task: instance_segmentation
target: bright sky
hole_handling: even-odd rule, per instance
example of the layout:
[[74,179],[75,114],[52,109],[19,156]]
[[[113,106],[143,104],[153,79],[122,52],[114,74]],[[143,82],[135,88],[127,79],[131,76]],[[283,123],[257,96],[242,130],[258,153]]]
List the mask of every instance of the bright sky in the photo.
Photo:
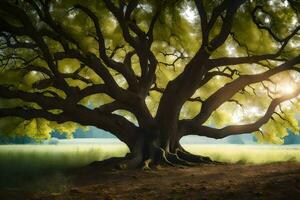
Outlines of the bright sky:
[[192,9],[194,8],[190,5],[186,5],[188,6],[185,6],[181,13],[183,17],[187,19],[188,21],[193,22],[197,19],[198,15],[195,9]]

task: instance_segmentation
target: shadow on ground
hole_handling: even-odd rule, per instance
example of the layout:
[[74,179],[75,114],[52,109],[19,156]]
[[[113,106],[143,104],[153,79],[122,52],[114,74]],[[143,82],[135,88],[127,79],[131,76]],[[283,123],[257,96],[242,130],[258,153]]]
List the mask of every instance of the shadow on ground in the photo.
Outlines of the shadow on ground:
[[39,175],[39,179],[34,183],[28,181],[28,186],[19,187],[2,187],[0,190],[1,200],[36,199],[46,200],[89,199],[109,200],[118,199],[126,200],[137,199],[141,199],[145,200],[156,199],[166,200],[170,199],[210,199],[292,199],[299,199],[300,195],[300,163],[279,163],[263,165],[245,165],[237,164],[215,165],[202,165],[194,167],[180,168],[163,168],[153,171],[143,171],[139,170],[131,171],[119,171],[115,170],[103,171],[92,168],[87,168],[71,172],[57,173]]

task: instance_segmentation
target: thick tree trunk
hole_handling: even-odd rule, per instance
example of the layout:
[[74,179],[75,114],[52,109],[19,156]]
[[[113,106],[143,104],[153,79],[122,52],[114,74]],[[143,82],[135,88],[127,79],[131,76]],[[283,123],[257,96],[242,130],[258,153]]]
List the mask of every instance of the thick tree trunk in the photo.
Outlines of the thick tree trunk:
[[178,133],[173,133],[171,137],[163,137],[161,132],[157,131],[141,130],[136,138],[127,141],[126,143],[130,150],[130,152],[123,158],[111,158],[107,160],[103,161],[98,161],[91,164],[91,166],[110,168],[129,169],[137,169],[135,168],[149,169],[154,168],[158,166],[190,166],[194,165],[198,163],[213,163],[213,161],[206,157],[194,155],[188,152],[180,145],[179,141],[182,134]]

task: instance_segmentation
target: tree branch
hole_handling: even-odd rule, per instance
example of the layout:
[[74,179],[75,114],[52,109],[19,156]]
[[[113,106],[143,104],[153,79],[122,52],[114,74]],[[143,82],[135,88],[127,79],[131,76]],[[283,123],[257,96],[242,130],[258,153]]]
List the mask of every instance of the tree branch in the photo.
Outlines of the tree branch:
[[300,63],[300,56],[298,56],[282,64],[277,67],[262,73],[253,75],[243,75],[239,77],[233,81],[227,84],[223,87],[216,91],[216,92],[206,99],[202,106],[201,112],[196,116],[193,120],[198,123],[201,124],[208,119],[208,118],[214,110],[215,110],[225,102],[232,98],[232,96],[236,94],[238,91],[242,90],[245,86],[262,81],[267,80],[272,76],[281,72],[288,70],[294,70],[293,66]]
[[272,100],[268,108],[263,116],[253,123],[241,125],[232,125],[219,129],[214,128],[195,124],[191,124],[191,123],[186,121],[182,123],[183,127],[185,124],[187,131],[187,133],[191,134],[198,134],[202,136],[212,137],[213,138],[218,139],[226,137],[231,135],[235,135],[245,133],[251,133],[259,130],[259,128],[263,125],[268,122],[274,113],[276,107],[281,103],[296,97],[300,95],[300,87],[292,93],[293,94],[283,96]]
[[34,93],[26,92],[19,90],[11,90],[6,87],[2,86],[0,86],[0,97],[2,98],[13,99],[15,98],[20,99],[26,102],[34,102],[41,106],[42,108],[47,110],[52,109],[63,109],[67,104],[67,102],[63,99],[55,97],[47,97],[42,94],[43,93],[36,92]]
[[58,123],[63,123],[69,121],[69,119],[63,115],[61,114],[53,114],[45,110],[35,109],[27,109],[16,107],[18,108],[1,108],[0,111],[0,118],[7,117],[18,117],[28,120],[36,118],[43,118],[50,121],[54,121]]
[[290,34],[286,37],[285,38],[280,40],[280,41],[282,44],[278,51],[272,54],[256,55],[244,57],[227,57],[212,59],[209,60],[207,65],[209,66],[209,69],[211,69],[218,66],[235,65],[244,64],[249,63],[247,64],[257,63],[257,62],[270,59],[271,60],[276,58],[280,56],[281,53],[284,49],[290,40],[291,39],[299,32],[300,28],[300,25],[293,30],[291,34]]

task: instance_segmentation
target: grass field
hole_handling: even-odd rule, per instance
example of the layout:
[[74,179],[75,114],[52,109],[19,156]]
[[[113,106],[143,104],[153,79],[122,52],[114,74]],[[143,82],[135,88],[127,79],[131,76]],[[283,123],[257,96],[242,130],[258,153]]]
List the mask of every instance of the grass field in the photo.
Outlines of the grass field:
[[199,154],[210,157],[214,160],[229,163],[257,164],[264,164],[269,163],[291,161],[296,162],[300,162],[300,145],[287,145],[283,146],[271,145],[233,145],[229,144],[223,145],[205,145],[189,144],[184,146],[187,150],[195,154]]
[[60,171],[83,166],[97,160],[102,160],[114,156],[123,156],[128,152],[128,148],[124,145],[116,144],[104,144],[100,145],[96,144],[59,144],[57,145],[0,145],[0,187],[15,187],[22,188],[25,190],[33,190],[41,188],[48,191],[57,190],[59,184],[62,190],[68,185],[68,179]]
[[[84,166],[96,160],[102,160],[114,156],[123,156],[128,152],[128,148],[124,145],[120,144],[70,144],[59,144],[57,145],[0,145],[0,187],[4,185],[14,185],[16,182],[21,183],[30,179],[34,179],[38,174],[63,170]],[[214,160],[231,163],[260,164],[288,161],[300,162],[300,146],[298,145],[283,146],[261,145],[211,145],[187,144],[183,146],[189,151],[193,153],[209,156]]]
[[[123,156],[128,152],[128,148],[124,145],[120,144],[104,144],[100,145],[96,144],[88,145],[90,144],[68,145],[59,144],[57,145],[0,145],[0,169],[3,170],[9,169],[13,171],[32,171],[48,169],[63,169],[84,166],[96,160],[102,160],[114,156]],[[214,160],[231,163],[261,164],[268,163],[286,161],[293,161],[300,162],[300,146],[298,145],[279,146],[267,145],[212,145],[186,144],[188,145],[183,145],[187,150],[195,154],[203,155],[211,157]]]

